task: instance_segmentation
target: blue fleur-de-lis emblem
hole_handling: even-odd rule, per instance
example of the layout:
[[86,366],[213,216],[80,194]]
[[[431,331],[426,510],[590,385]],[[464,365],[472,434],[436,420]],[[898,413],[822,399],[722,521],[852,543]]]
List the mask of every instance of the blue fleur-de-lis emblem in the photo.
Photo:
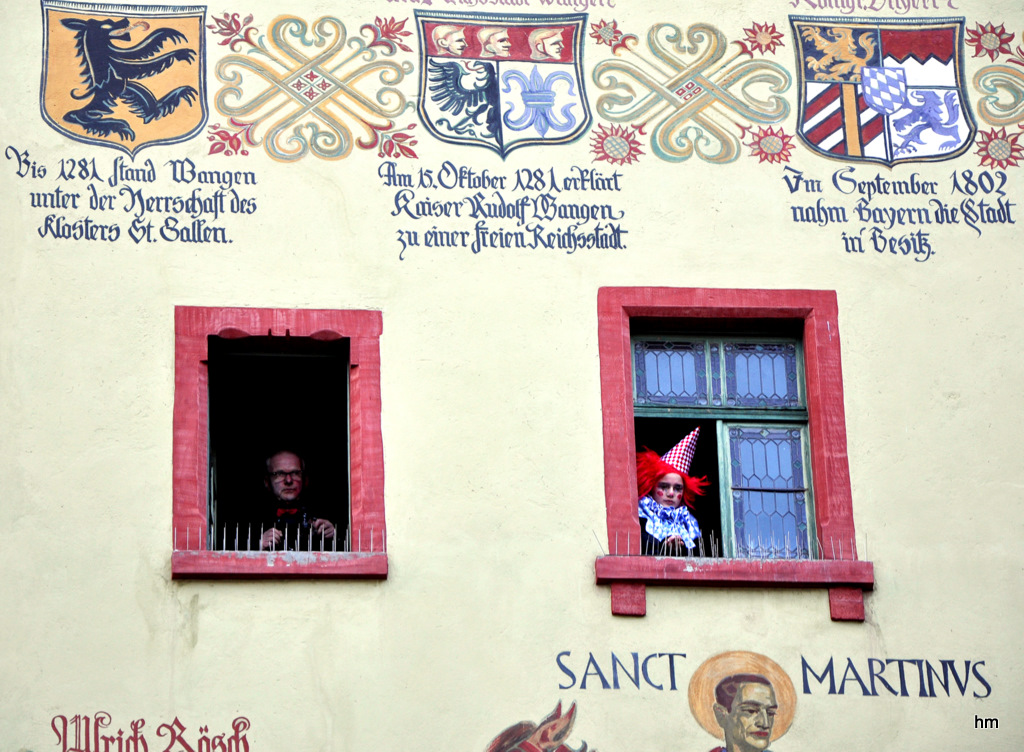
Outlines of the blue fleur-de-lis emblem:
[[568,85],[567,95],[571,97],[575,94],[575,79],[565,71],[555,71],[543,78],[538,66],[534,65],[528,80],[523,73],[517,70],[510,70],[505,73],[502,80],[504,94],[512,93],[512,83],[518,83],[521,89],[520,99],[523,106],[521,117],[513,118],[514,102],[509,103],[503,117],[503,124],[511,130],[524,131],[533,126],[542,137],[546,135],[549,129],[558,132],[568,132],[576,126],[577,120],[571,113],[576,101],[565,104],[558,115],[553,112],[557,94],[555,87],[560,81]]

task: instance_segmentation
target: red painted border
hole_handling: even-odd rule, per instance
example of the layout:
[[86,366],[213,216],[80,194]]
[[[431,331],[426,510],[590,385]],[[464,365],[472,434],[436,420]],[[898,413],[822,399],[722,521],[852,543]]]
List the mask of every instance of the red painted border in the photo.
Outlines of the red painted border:
[[[175,307],[175,389],[174,412],[172,577],[203,577],[308,576],[382,578],[387,577],[386,532],[384,508],[384,469],[381,427],[380,356],[379,339],[382,332],[382,316],[380,311]],[[356,551],[341,553],[273,554],[221,552],[205,550],[206,541],[199,538],[207,528],[208,422],[207,335],[235,336],[264,335],[268,333],[325,339],[349,338],[350,346],[350,432],[351,542]]]
[[[699,288],[607,287],[598,291],[598,336],[601,370],[607,522],[610,555],[597,560],[597,582],[611,584],[613,613],[639,616],[645,611],[642,583],[708,584],[807,587],[829,587],[831,618],[863,620],[863,590],[873,588],[873,567],[868,562],[857,562],[846,438],[837,301],[835,291],[797,290],[747,290]],[[665,559],[639,556],[640,530],[636,511],[630,320],[637,317],[679,320],[726,319],[773,319],[802,321],[817,537],[823,542],[821,561],[778,561]]]

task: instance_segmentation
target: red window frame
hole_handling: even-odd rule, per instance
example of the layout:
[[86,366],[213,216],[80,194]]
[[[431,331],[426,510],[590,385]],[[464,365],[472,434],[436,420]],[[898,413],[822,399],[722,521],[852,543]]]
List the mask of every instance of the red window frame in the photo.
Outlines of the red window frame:
[[[388,571],[384,501],[384,470],[381,428],[380,363],[381,311],[364,310],[311,310],[177,306],[175,310],[175,388],[174,409],[172,577],[277,577],[306,576],[386,579]],[[348,338],[350,346],[349,383],[350,523],[352,552],[235,552],[207,550],[209,466],[207,336],[241,337],[268,333],[328,340]]]
[[[831,619],[864,621],[864,591],[874,588],[873,564],[857,559],[847,447],[836,292],[816,290],[752,290],[700,288],[606,287],[598,291],[598,320],[604,443],[605,487],[609,554],[596,560],[596,583],[610,585],[613,614],[641,616],[646,613],[646,584],[781,587],[828,587]],[[641,556],[636,497],[636,479],[630,319],[670,319],[674,324],[707,320],[794,320],[802,322],[811,464],[814,491],[816,532],[824,545],[819,558],[811,561],[677,558]]]

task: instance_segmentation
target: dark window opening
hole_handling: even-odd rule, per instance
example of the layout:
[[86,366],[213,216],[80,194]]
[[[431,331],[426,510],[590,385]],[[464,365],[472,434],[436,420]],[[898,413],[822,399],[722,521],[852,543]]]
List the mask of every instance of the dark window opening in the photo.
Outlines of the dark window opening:
[[[714,557],[723,556],[722,529],[719,494],[719,471],[716,426],[715,421],[709,421],[648,417],[635,417],[634,423],[637,451],[648,448],[663,456],[699,425],[700,433],[689,474],[696,478],[706,477],[708,485],[703,496],[698,496],[693,504],[692,514],[697,519],[701,532],[701,538],[694,549],[682,551],[683,555]],[[642,551],[647,555],[667,553],[655,550]]]
[[632,317],[628,325],[631,337],[661,335],[708,338],[725,337],[739,338],[752,337],[758,338],[771,337],[801,339],[803,321],[791,319],[777,319],[748,318],[738,319],[708,318],[669,318]]
[[264,484],[267,456],[282,449],[294,452],[304,458],[306,486],[302,492],[302,501],[336,525],[335,541],[323,544],[323,550],[349,551],[345,536],[349,528],[349,339],[343,338],[326,341],[309,337],[271,336],[220,337],[208,336],[210,482],[209,514],[211,550],[259,550],[259,533],[275,500]]

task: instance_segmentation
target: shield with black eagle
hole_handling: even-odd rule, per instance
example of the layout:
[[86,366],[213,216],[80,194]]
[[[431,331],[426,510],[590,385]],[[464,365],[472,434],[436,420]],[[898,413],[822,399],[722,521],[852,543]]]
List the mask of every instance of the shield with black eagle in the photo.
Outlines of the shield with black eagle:
[[450,143],[493,149],[504,158],[510,151],[527,145],[569,143],[579,138],[589,127],[592,120],[582,76],[582,49],[585,14],[550,15],[474,14],[416,11],[420,39],[421,59],[419,114],[427,129],[437,138]]

